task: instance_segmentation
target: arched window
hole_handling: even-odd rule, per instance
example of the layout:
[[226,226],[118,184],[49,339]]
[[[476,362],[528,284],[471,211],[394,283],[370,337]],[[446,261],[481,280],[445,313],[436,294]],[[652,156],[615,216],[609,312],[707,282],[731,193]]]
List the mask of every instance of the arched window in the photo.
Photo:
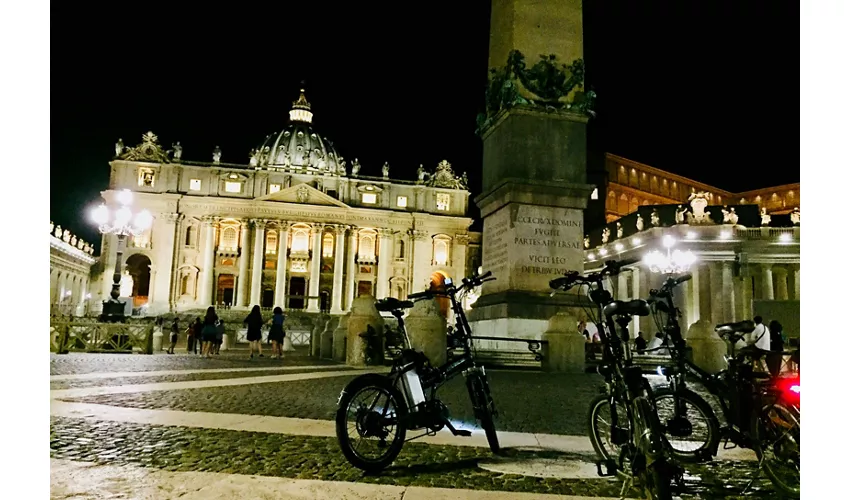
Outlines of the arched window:
[[276,254],[278,240],[277,235],[277,231],[273,230],[269,230],[266,234],[266,254]]
[[187,274],[182,277],[181,282],[181,295],[186,295],[190,294],[189,284],[190,282],[190,276]]
[[358,256],[361,261],[370,260],[375,260],[375,235],[371,233],[361,233],[358,246]]
[[334,249],[333,250],[334,240],[334,236],[330,233],[325,233],[323,237],[322,244],[322,257],[328,258],[333,257]]
[[194,246],[195,229],[194,226],[189,226],[186,228],[185,239],[185,246],[189,247]]
[[307,253],[309,249],[309,230],[306,228],[295,228],[292,235],[291,248],[292,253]]
[[226,250],[235,251],[238,247],[238,232],[234,226],[224,226],[222,229],[220,239],[219,246],[221,250]]
[[447,265],[450,257],[449,250],[450,238],[443,235],[434,236],[433,251],[434,256],[433,261],[434,265]]
[[405,244],[404,240],[400,238],[400,239],[397,240],[396,245],[396,257],[399,259],[404,259],[405,257]]

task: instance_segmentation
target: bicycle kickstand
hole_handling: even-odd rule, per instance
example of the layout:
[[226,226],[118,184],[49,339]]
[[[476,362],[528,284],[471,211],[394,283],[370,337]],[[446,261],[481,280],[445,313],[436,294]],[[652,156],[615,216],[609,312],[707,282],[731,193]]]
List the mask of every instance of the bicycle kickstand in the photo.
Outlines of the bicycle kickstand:
[[632,485],[633,481],[633,477],[628,477],[628,478],[624,480],[623,485],[621,489],[620,496],[620,500],[625,500],[626,496],[627,491],[628,492]]
[[759,477],[761,473],[763,464],[765,457],[762,453],[762,457],[758,464],[756,472],[752,479],[748,482],[741,494],[742,495],[746,494],[747,491]]

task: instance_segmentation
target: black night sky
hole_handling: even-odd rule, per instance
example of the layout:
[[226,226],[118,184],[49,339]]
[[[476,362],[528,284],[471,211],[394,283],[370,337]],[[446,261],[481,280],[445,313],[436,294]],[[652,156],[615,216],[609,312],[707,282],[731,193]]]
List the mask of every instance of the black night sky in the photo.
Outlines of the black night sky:
[[[151,129],[166,147],[180,140],[187,160],[210,161],[214,146],[221,146],[223,162],[247,163],[249,151],[267,135],[282,128],[301,81],[305,80],[317,131],[331,139],[345,159],[360,158],[364,174],[377,175],[386,160],[394,177],[413,179],[420,163],[431,169],[444,157],[459,171],[468,171],[474,197],[480,191],[481,141],[475,134],[475,116],[482,110],[487,71],[490,0],[394,3],[391,10],[358,2],[284,2],[252,6],[247,3],[207,3],[204,10],[182,10],[173,4],[160,7],[150,3],[111,3],[108,9],[93,3],[54,4],[55,15],[69,30],[51,46],[53,62],[51,140],[51,220],[92,241],[99,241],[83,210],[99,201],[99,192],[107,187],[110,160],[118,137],[133,146]],[[590,126],[589,155],[610,152],[735,192],[799,181],[799,2],[771,0],[653,1],[599,1],[585,2],[586,85],[598,93],[597,116]]]

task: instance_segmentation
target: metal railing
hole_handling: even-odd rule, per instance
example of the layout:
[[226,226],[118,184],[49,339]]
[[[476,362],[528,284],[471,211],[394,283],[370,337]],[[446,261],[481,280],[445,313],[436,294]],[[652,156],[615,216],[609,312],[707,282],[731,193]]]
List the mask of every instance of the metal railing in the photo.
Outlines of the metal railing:
[[103,323],[54,321],[50,324],[51,340],[51,351],[65,354],[72,351],[77,352],[141,352],[147,354],[153,354],[153,335],[154,325],[150,323]]

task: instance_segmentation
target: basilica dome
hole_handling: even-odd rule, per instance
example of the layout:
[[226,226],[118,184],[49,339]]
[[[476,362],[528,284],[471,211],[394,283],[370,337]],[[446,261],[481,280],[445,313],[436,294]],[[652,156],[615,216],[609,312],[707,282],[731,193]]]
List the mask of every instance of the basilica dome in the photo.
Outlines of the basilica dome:
[[290,122],[282,131],[273,133],[266,137],[262,144],[251,152],[250,165],[257,168],[277,168],[294,172],[339,175],[345,175],[344,159],[338,154],[333,145],[326,137],[322,137],[312,128],[312,118],[311,105],[306,99],[303,88],[299,96],[289,113]]

